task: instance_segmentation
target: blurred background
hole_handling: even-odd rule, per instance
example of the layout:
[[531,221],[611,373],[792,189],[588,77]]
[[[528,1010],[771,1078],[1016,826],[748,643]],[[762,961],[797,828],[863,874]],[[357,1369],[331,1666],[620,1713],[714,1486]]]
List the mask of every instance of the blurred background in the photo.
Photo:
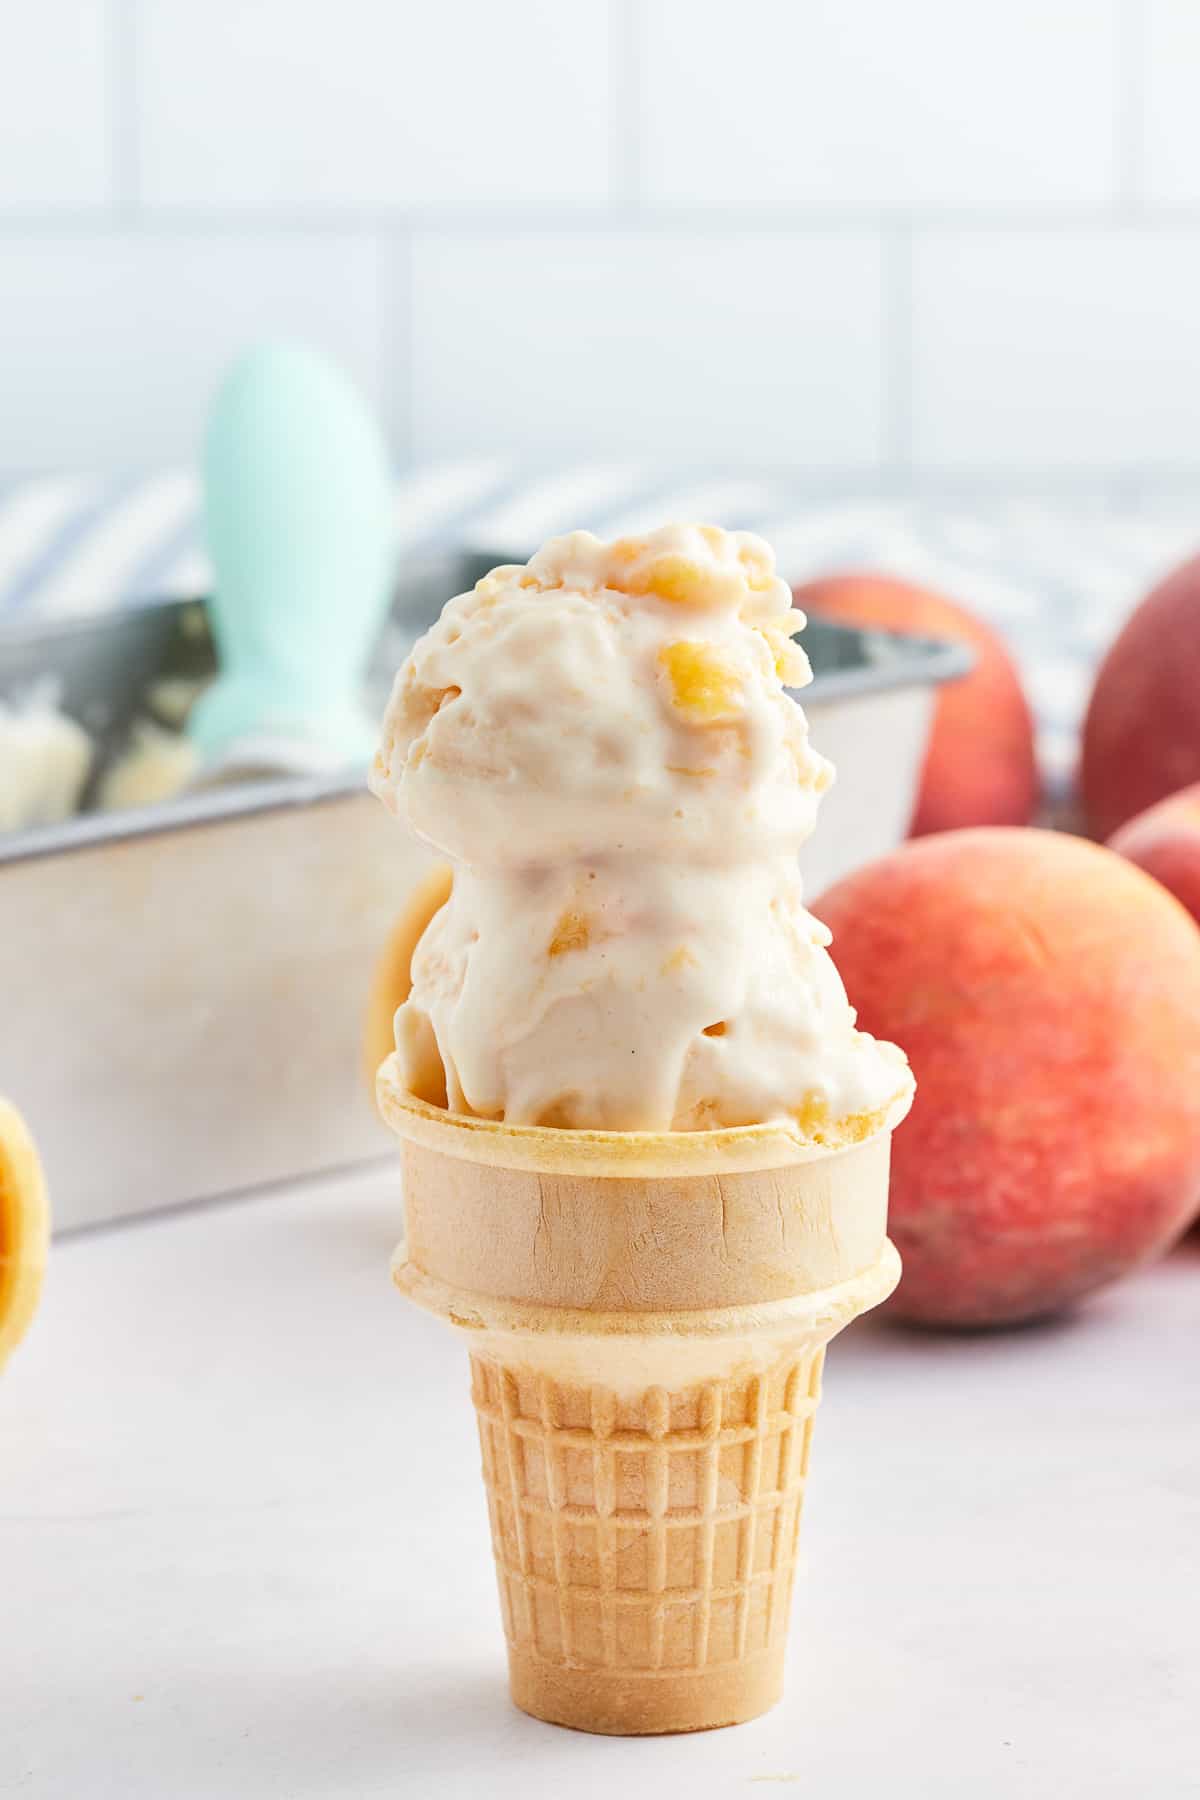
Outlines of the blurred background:
[[[1096,685],[1102,661],[1142,597],[1196,549],[1200,449],[1200,3],[1190,0],[338,0],[0,0],[0,929],[73,964],[48,991],[31,954],[11,1014],[42,1021],[19,1094],[38,1124],[55,1119],[63,1041],[74,1040],[92,1110],[63,1164],[85,1221],[117,1206],[108,1172],[124,1156],[121,1208],[155,1203],[162,1163],[136,1122],[169,1111],[198,1054],[229,1079],[192,1118],[176,1198],[223,1190],[358,1155],[377,1127],[353,1074],[371,965],[421,861],[361,790],[385,694],[398,664],[448,596],[567,528],[618,536],[694,519],[762,532],[807,613],[815,680],[804,701],[815,741],[841,771],[801,865],[811,895],[914,834],[977,825],[1065,824],[1103,840],[1150,804],[1200,779],[1200,565],[1189,568]],[[298,1040],[311,1063],[267,1142],[257,1072]],[[168,986],[172,1045],[124,1030],[132,992],[156,1015]],[[129,1065],[93,1080],[88,1039],[119,1042]],[[210,790],[228,769],[282,779],[269,806],[252,784]],[[1081,730],[1092,694],[1094,755],[1079,781]],[[61,950],[57,908],[87,915]],[[153,929],[135,943],[127,920],[143,904]],[[77,855],[92,857],[84,908]],[[210,1117],[241,1120],[216,1140]]]
[[1200,9],[1190,0],[796,0],[438,0],[5,0],[0,9],[0,473],[171,471],[190,464],[212,383],[235,350],[263,332],[298,334],[345,365],[375,405],[398,465],[515,455],[531,464],[617,458],[797,473],[810,491],[1082,494],[1130,500],[1187,489],[1200,471],[1200,114]]

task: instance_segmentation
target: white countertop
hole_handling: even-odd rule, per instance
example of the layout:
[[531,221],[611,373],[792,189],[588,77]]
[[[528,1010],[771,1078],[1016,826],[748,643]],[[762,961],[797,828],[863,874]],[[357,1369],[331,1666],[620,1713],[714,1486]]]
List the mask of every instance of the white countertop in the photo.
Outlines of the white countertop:
[[995,1337],[932,1339],[861,1322],[833,1347],[817,1432],[786,1701],[761,1722],[701,1737],[632,1741],[590,1738],[532,1722],[509,1707],[463,1347],[391,1293],[386,1269],[400,1222],[396,1175],[378,1172],[86,1235],[57,1245],[42,1315],[0,1380],[0,1792],[68,1800],[365,1800],[378,1796],[702,1796],[749,1794],[756,1783],[839,1797],[884,1794],[926,1800],[1200,1795],[1200,1246],[1193,1244],[1057,1327]]

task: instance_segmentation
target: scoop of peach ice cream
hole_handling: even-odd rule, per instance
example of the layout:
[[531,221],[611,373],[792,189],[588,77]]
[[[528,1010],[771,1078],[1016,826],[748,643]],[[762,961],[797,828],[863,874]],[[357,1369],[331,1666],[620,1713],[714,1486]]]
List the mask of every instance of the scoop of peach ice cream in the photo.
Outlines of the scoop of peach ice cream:
[[527,565],[499,568],[448,606],[397,675],[371,780],[384,804],[457,865],[452,897],[428,928],[414,958],[412,993],[395,1020],[402,1069],[416,1094],[483,1117],[584,1128],[678,1130],[789,1119],[817,1142],[861,1137],[912,1084],[901,1053],[860,1033],[827,949],[828,933],[803,909],[796,858],[833,771],[810,746],[803,711],[784,689],[811,679],[806,657],[790,640],[803,623],[761,539],[706,527],[678,527],[608,545],[581,531],[549,542]]

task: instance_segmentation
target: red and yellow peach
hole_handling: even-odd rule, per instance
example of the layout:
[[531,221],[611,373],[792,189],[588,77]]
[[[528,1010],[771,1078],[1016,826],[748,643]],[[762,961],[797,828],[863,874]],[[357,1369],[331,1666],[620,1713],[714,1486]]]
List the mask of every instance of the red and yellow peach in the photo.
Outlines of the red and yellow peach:
[[948,833],[909,844],[838,884],[813,905],[834,934],[833,953],[864,1028],[904,1046],[919,1083],[913,1114],[895,1136],[890,1228],[906,1266],[892,1311],[903,1319],[947,1325],[995,1325],[1048,1315],[1119,1276],[1181,1234],[1200,1205],[1200,933],[1181,905],[1156,882],[1110,851],[1070,836],[1032,830],[987,829]]
[[1123,628],[1100,667],[1085,721],[1079,787],[1088,824],[1094,836],[1107,840],[1117,828],[1152,805],[1200,779],[1200,560],[1198,556],[1173,572],[1143,600]]
[[1200,782],[1149,808],[1122,826],[1109,841],[1110,848],[1139,866],[1169,890],[1200,924]]
[[971,825],[1028,823],[1035,809],[1038,789],[1031,715],[1013,661],[996,631],[961,606],[941,595],[880,574],[851,574],[815,581],[795,590],[796,603],[812,615],[859,626],[966,642],[976,659],[970,673],[939,691],[911,832],[911,836]]

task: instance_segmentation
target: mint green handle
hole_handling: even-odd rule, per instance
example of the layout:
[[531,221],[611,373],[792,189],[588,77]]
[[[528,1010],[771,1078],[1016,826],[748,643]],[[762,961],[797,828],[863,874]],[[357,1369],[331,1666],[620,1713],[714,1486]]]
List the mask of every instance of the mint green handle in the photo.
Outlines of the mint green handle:
[[337,368],[303,347],[275,343],[251,352],[234,366],[217,394],[209,420],[203,466],[205,519],[215,579],[210,608],[221,673],[189,717],[188,732],[205,763],[227,758],[250,739],[294,747],[297,763],[347,767],[369,758],[372,733],[359,702],[364,672],[389,602],[393,554],[393,500],[386,453],[380,434],[359,397]]

